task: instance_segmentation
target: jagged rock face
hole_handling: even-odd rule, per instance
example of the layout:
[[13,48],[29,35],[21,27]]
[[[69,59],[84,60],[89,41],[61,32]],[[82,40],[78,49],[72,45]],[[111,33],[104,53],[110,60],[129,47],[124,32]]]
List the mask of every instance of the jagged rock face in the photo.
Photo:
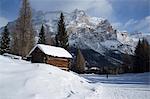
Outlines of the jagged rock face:
[[[121,32],[117,30],[114,29],[107,19],[94,17],[89,16],[82,10],[75,9],[73,12],[69,13],[64,12],[66,26],[69,36],[69,43],[72,48],[76,48],[80,47],[83,51],[85,51],[84,53],[87,59],[88,59],[88,55],[92,54],[90,58],[89,56],[90,61],[94,62],[94,64],[100,64],[99,61],[99,59],[104,59],[104,63],[111,63],[115,64],[114,60],[115,61],[118,61],[119,58],[117,59],[108,53],[119,55],[121,55],[123,53],[134,54],[135,47],[139,38],[141,38],[141,36],[138,37],[135,35],[130,36],[127,32]],[[47,12],[37,11],[33,11],[33,25],[37,34],[37,37],[42,24],[46,27],[46,32],[47,34],[51,34],[54,38],[57,31],[57,24],[61,11],[51,11]],[[11,32],[12,30],[13,32],[13,28],[15,28],[15,21],[9,23],[8,26]],[[148,37],[150,38],[150,34],[149,36],[143,36],[147,38]],[[3,28],[1,28],[0,30],[1,32]],[[85,52],[89,53],[87,55]],[[96,56],[96,58],[93,57]]]
[[[75,47],[79,47],[83,49],[88,49],[88,48],[93,50],[99,53],[103,54],[108,50],[118,50],[119,52],[133,54],[134,48],[135,47],[131,46],[135,44],[132,44],[132,40],[130,40],[130,38],[127,33],[116,32],[118,31],[114,29],[113,28],[107,19],[92,17],[86,15],[84,11],[76,10],[74,12],[73,11],[69,17],[70,21],[69,25],[68,23],[67,25],[67,29],[70,36],[69,37],[69,41],[71,46]],[[67,17],[68,19],[68,16]]]

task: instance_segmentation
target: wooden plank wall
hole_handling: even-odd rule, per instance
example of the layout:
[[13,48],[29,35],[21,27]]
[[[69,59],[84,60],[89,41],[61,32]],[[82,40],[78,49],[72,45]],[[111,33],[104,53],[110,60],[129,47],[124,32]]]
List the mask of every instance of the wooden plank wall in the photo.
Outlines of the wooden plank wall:
[[50,64],[55,66],[62,67],[69,68],[69,60],[68,59],[58,58],[53,57],[49,57],[47,60],[47,64]]

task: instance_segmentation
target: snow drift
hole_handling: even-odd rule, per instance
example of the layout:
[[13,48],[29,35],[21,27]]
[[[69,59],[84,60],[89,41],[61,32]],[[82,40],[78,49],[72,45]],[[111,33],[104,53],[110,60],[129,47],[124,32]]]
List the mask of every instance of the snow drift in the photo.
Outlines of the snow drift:
[[84,77],[90,80],[87,80],[72,72],[63,71],[56,67],[50,65],[35,63],[37,64],[32,64],[32,63],[21,60],[12,59],[7,57],[1,56],[0,57],[0,99],[133,99],[133,97],[136,99],[150,99],[149,94],[150,92],[149,87],[149,83],[145,85],[137,84],[134,83],[130,84],[121,84],[115,83],[116,80],[120,82],[121,81],[125,81],[129,79],[131,79],[129,81],[133,80],[138,78],[138,80],[143,79],[149,79],[149,73],[147,73],[140,75],[133,74],[121,76],[114,76],[109,77],[106,81],[106,77],[102,77],[98,75],[89,75]]
[[77,99],[77,97],[79,97],[83,99],[84,97],[88,97],[87,95],[91,94],[93,91],[94,93],[93,88],[85,79],[78,76],[71,72],[69,72],[63,71],[56,67],[44,64],[32,64],[28,62],[21,60],[16,60],[7,58],[3,56],[0,56],[0,99],[51,99],[57,99],[72,98]]

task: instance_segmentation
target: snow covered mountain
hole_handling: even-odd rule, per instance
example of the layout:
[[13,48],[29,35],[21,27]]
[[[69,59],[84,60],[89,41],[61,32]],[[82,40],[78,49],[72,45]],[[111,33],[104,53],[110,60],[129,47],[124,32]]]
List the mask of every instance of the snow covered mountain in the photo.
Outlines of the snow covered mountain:
[[[107,19],[94,17],[89,16],[82,10],[75,9],[73,12],[69,13],[64,12],[67,30],[69,34],[69,42],[72,47],[79,47],[83,49],[91,49],[101,54],[103,54],[108,50],[119,51],[117,52],[133,54],[134,50],[135,47],[138,40],[131,36],[126,32],[122,32],[113,28],[109,21]],[[61,11],[52,11],[43,13],[42,11],[37,11],[39,12],[34,12],[34,16],[33,20],[36,30],[39,30],[41,26],[41,24],[45,24],[46,28],[47,26],[47,31],[48,31],[54,36],[57,31],[57,22],[60,15]]]
[[[127,32],[116,30],[107,19],[94,17],[89,16],[82,10],[75,9],[73,12],[69,13],[64,12],[66,26],[69,36],[69,43],[71,47],[71,48],[75,49],[79,47],[83,50],[88,61],[90,61],[96,65],[100,64],[105,61],[106,64],[103,65],[107,65],[111,63],[116,64],[116,61],[120,63],[120,55],[123,54],[127,53],[132,55],[134,53],[135,47],[139,38],[143,37],[150,38],[150,34],[149,36],[142,36],[138,37],[135,35],[130,36]],[[47,12],[37,11],[33,11],[33,23],[37,34],[40,29],[42,24],[44,24],[46,28],[47,33],[52,35],[53,38],[57,32],[57,24],[61,11],[51,11]],[[9,27],[11,31],[14,27],[15,22],[11,22],[8,26]],[[93,54],[94,55],[90,58],[87,54],[87,53]],[[101,63],[99,59],[103,60],[101,61]]]

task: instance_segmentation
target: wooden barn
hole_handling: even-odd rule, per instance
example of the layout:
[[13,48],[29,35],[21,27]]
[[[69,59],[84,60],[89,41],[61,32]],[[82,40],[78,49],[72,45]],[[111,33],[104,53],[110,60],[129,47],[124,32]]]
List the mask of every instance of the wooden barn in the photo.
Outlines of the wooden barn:
[[41,44],[37,44],[29,53],[28,57],[32,58],[31,59],[31,62],[36,63],[44,63],[59,67],[64,70],[68,70],[71,64],[72,55],[67,51],[63,48],[53,46]]

